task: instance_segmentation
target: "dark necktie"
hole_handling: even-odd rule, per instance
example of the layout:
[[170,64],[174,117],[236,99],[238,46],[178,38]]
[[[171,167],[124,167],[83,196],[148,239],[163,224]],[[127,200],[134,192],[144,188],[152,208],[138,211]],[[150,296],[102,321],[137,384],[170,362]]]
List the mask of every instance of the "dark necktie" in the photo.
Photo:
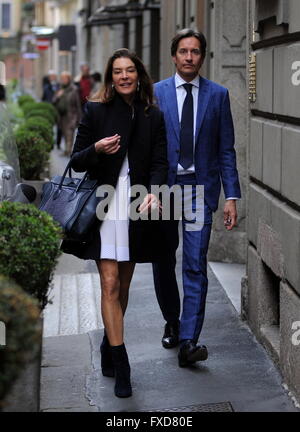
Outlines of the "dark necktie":
[[180,157],[179,162],[181,166],[185,169],[189,168],[193,163],[193,152],[194,130],[194,116],[193,97],[192,92],[193,84],[184,84],[183,86],[187,93],[183,106],[182,113],[181,121],[180,142]]

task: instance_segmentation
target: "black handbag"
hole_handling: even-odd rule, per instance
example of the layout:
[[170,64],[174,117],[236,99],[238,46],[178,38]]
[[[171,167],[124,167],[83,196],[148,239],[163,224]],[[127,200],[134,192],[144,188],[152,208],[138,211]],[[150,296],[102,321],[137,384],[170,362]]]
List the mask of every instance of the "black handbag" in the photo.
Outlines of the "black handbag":
[[[87,173],[81,178],[72,178],[71,169],[72,160],[70,160],[62,176],[54,176],[51,181],[44,184],[42,193],[41,202],[39,209],[48,213],[60,224],[67,239],[78,241],[86,241],[91,237],[91,233],[97,222],[96,208],[98,204],[103,198],[96,196],[98,184],[97,180],[90,180]],[[69,177],[66,176],[69,170]]]

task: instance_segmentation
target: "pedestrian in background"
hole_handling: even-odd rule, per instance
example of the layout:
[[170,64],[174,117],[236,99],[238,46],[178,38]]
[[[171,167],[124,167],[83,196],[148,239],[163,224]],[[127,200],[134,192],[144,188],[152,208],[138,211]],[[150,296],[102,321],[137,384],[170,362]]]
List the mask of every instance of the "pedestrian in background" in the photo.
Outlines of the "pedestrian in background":
[[[136,185],[143,185],[146,192],[153,185],[165,184],[168,170],[166,138],[163,115],[153,104],[153,89],[150,78],[141,60],[133,53],[126,49],[120,49],[109,60],[105,74],[104,87],[94,100],[85,105],[84,114],[79,126],[72,157],[72,168],[78,172],[87,171],[91,179],[97,179],[100,185],[110,185],[114,187],[114,195],[109,205],[109,214],[112,209],[111,216],[104,219],[90,241],[83,244],[65,240],[62,245],[62,250],[84,259],[91,259],[96,261],[101,283],[101,306],[105,331],[100,350],[102,373],[106,376],[115,376],[115,396],[120,397],[129,397],[132,393],[130,377],[130,366],[123,337],[124,329],[123,319],[127,308],[129,289],[136,262],[152,262],[158,259],[163,252],[163,248],[160,244],[161,232],[159,231],[160,221],[129,219],[130,198],[129,187]],[[147,192],[139,212],[146,212],[158,204],[157,197]],[[114,217],[114,208],[118,213]]]
[[60,89],[55,94],[53,98],[53,102],[58,112],[59,117],[58,122],[59,128],[61,129],[65,142],[65,150],[64,155],[69,156],[71,155],[74,138],[74,134],[80,120],[82,113],[80,101],[77,87],[73,84],[71,75],[68,71],[61,72],[60,81]]
[[78,86],[81,104],[82,108],[86,103],[88,99],[91,95],[93,84],[92,78],[90,72],[90,68],[88,64],[86,63],[81,63],[80,69],[81,71],[80,75],[76,77],[74,81],[77,86]]
[[55,94],[59,89],[60,86],[58,81],[57,80],[57,75],[55,71],[53,70],[49,70],[47,75],[43,80],[43,90],[42,101],[50,103],[53,103],[53,98]]
[[102,78],[101,77],[101,73],[97,72],[95,72],[91,74],[92,86],[91,95],[91,99],[100,91]]
[[[57,79],[57,75],[55,71],[53,70],[48,70],[48,75],[44,77],[43,82],[43,90],[42,101],[47,102],[53,104],[53,102],[54,96],[59,89],[60,85]],[[62,131],[57,121],[56,142],[57,148],[61,148],[60,147],[62,135]]]

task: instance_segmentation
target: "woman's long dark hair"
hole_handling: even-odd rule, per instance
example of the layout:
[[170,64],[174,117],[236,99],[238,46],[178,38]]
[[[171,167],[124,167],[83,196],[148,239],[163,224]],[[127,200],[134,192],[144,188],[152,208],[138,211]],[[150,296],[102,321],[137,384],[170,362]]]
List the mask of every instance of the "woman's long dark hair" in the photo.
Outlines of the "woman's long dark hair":
[[113,83],[112,77],[114,61],[119,58],[129,58],[134,64],[137,70],[139,82],[139,88],[137,92],[137,97],[145,104],[147,108],[153,105],[153,87],[151,79],[146,70],[145,66],[136,54],[128,49],[123,48],[117,50],[109,59],[107,65],[104,77],[104,85],[99,91],[92,99],[92,101],[97,102],[108,103],[113,100],[115,94],[115,90],[112,85]]

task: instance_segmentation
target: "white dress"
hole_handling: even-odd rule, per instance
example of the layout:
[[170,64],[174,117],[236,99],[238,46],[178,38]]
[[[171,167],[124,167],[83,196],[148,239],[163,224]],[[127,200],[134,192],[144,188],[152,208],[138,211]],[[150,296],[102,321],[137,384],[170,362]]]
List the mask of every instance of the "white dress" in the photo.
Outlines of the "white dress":
[[127,154],[121,168],[115,192],[111,202],[110,201],[109,209],[100,227],[101,250],[100,255],[100,259],[109,259],[119,261],[129,261],[129,217],[130,183],[128,159]]

